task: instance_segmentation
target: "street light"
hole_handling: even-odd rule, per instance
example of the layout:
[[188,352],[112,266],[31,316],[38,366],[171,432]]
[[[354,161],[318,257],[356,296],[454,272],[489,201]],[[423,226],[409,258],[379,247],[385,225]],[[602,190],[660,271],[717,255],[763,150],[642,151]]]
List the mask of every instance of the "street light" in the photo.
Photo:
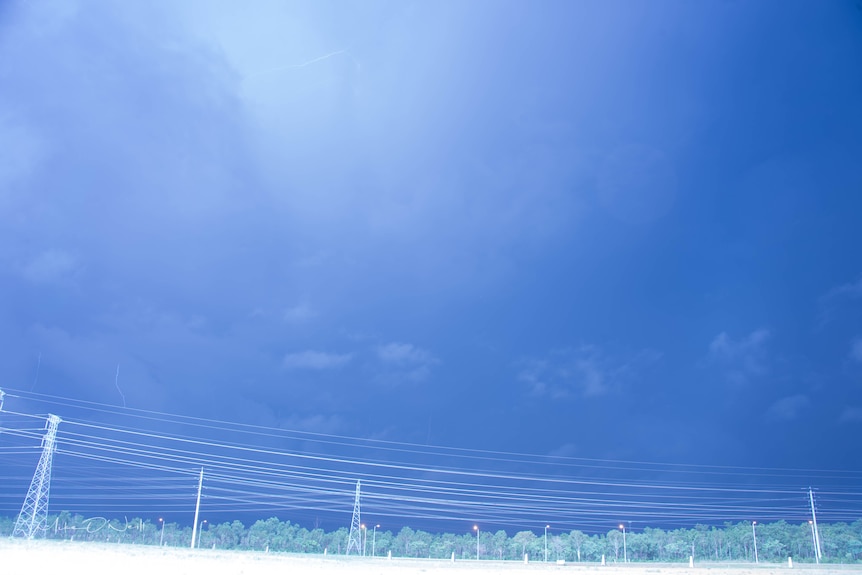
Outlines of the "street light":
[[160,517],[159,521],[162,525],[161,527],[160,544],[159,546],[162,547],[163,546],[164,534],[165,521],[164,519]]
[[198,532],[198,538],[197,547],[200,548],[200,544],[202,533],[202,526],[208,522],[207,520],[202,520],[199,525]]
[[626,535],[626,531],[625,526],[624,524],[620,524],[619,528],[621,529],[623,534],[624,552],[624,563],[627,563],[627,556]]
[[545,526],[544,537],[544,561],[547,562],[548,558],[548,553],[547,534],[549,527],[550,529],[550,524]]
[[758,553],[757,548],[756,533],[756,529],[755,527],[757,523],[756,521],[752,521],[752,529],[753,537],[754,549],[754,553],[755,563],[758,563]]
[[477,542],[476,551],[476,556],[477,562],[479,559],[479,529],[478,525],[474,525],[473,529],[476,531]]
[[376,530],[381,526],[378,524],[376,524],[373,529],[372,551],[372,557],[376,556]]

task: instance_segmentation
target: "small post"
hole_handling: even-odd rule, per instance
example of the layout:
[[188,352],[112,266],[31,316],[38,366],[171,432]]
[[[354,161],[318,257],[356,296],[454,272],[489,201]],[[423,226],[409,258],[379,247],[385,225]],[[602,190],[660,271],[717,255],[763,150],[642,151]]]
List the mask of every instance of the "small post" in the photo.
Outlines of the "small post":
[[455,563],[455,552],[453,551],[451,555],[451,562]]
[[392,553],[390,549],[388,552],[387,560],[391,560],[392,556]]
[[606,565],[606,559],[604,554],[602,554],[601,559],[601,565],[604,566]]
[[689,562],[689,567],[692,568],[694,567],[693,556],[690,555]]
[[788,568],[792,569],[793,567],[792,557],[788,557]]
[[523,561],[525,565],[529,563],[529,557],[528,553],[524,553]]

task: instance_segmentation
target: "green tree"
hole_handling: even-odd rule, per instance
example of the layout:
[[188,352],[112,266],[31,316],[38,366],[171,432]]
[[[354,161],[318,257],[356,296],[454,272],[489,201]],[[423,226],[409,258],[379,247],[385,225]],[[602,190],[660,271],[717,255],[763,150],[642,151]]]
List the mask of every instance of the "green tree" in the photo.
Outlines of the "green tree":
[[411,551],[410,547],[416,533],[409,527],[404,526],[397,534],[393,543],[393,553],[402,556],[407,557],[411,556]]
[[520,550],[519,551],[518,557],[523,557],[531,546],[537,539],[536,535],[531,531],[519,531],[513,538],[513,543],[515,548]]
[[614,562],[618,562],[620,559],[620,551],[622,547],[622,535],[620,531],[615,528],[607,533],[606,539],[613,551]]
[[580,563],[582,560],[582,551],[584,544],[588,539],[588,536],[579,530],[572,530],[569,534],[569,538],[574,549],[575,553],[574,559]]

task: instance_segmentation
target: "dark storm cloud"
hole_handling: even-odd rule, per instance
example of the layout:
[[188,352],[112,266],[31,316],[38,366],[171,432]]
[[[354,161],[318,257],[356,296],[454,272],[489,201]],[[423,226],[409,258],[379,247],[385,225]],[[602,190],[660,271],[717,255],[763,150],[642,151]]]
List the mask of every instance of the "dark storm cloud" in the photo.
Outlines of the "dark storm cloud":
[[[212,376],[210,356],[247,357],[249,352],[225,331],[224,319],[250,309],[254,303],[237,297],[236,291],[255,271],[251,221],[258,193],[243,145],[235,76],[216,53],[183,37],[163,14],[98,4],[63,4],[66,10],[53,11],[21,3],[11,11],[18,25],[4,40],[7,48],[30,57],[6,60],[1,73],[9,80],[2,99],[20,131],[30,135],[30,160],[6,178],[14,184],[3,189],[5,284],[20,295],[24,313],[4,336],[19,357],[31,357],[38,349],[44,361],[43,384],[58,376],[72,386],[91,388],[93,394],[118,398],[112,389],[116,363],[122,364],[120,383],[128,387],[130,400],[144,406],[176,377],[177,368]],[[254,232],[270,226],[258,213]],[[12,335],[23,329],[24,339]]]
[[[859,125],[858,34],[837,7],[820,6],[810,27],[803,4],[683,3],[651,5],[548,3],[542,11],[527,3],[330,3],[184,3],[16,2],[0,12],[0,154],[0,287],[3,291],[0,369],[19,386],[101,401],[405,440],[437,440],[548,452],[591,435],[593,455],[696,457],[764,462],[748,450],[740,421],[811,422],[824,416],[858,426],[854,409],[862,400],[850,381],[857,366],[859,261],[846,247],[858,244]],[[786,436],[763,423],[762,445],[782,446]],[[714,432],[700,439],[677,432],[707,422]],[[817,335],[806,332],[821,310],[827,318]],[[800,436],[798,449],[814,453],[818,446]]]

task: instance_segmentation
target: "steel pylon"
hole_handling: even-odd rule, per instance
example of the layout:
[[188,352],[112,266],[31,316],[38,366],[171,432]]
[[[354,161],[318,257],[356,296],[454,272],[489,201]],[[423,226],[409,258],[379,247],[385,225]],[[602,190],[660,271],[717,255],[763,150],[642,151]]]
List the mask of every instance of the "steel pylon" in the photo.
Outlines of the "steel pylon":
[[58,425],[62,420],[57,416],[52,414],[47,417],[46,432],[42,441],[42,453],[19,515],[16,520],[12,535],[24,537],[31,539],[38,533],[45,530],[48,508],[52,462],[53,455],[56,449],[56,436]]
[[355,547],[358,554],[362,555],[361,535],[360,500],[360,481],[357,479],[355,494],[354,506],[348,539],[346,553],[348,556]]

